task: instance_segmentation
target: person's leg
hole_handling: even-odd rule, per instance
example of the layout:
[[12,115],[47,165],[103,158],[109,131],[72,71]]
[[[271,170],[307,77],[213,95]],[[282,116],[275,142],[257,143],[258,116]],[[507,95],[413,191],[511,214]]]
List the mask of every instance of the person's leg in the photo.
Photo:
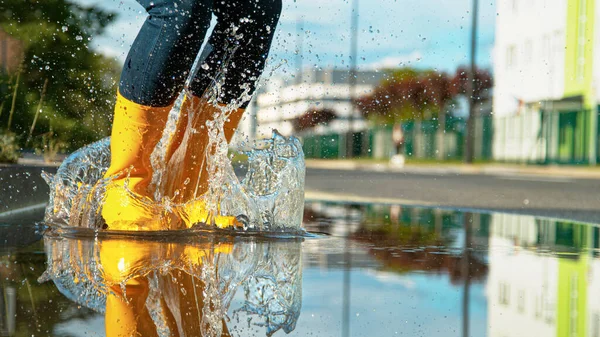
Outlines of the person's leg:
[[[151,192],[147,190],[152,177],[150,156],[161,136],[170,110],[175,99],[183,86],[193,62],[199,50],[210,23],[212,8],[212,0],[139,0],[149,14],[134,42],[126,59],[120,82],[111,138],[111,164],[104,177],[117,177],[107,188],[102,214],[110,229],[133,229],[144,227],[142,223],[149,221],[155,216],[133,199],[127,189],[141,196],[150,196]],[[141,223],[136,228],[135,222]]]
[[[234,0],[215,2],[214,12],[217,17],[217,23],[206,47],[212,49],[202,64],[198,73],[190,85],[191,96],[187,96],[182,107],[182,115],[178,124],[177,130],[167,155],[170,160],[172,168],[182,168],[171,184],[174,194],[177,190],[180,201],[188,201],[204,194],[208,188],[208,178],[206,158],[207,147],[209,142],[207,132],[190,132],[189,123],[192,129],[198,130],[204,128],[207,121],[211,119],[218,108],[202,98],[205,91],[210,87],[216,76],[224,76],[217,103],[221,105],[229,104],[239,100],[245,89],[250,96],[254,91],[256,82],[264,68],[281,10],[281,0],[265,0],[251,1]],[[230,141],[248,103],[246,101],[240,108],[232,111],[224,127],[225,138]],[[188,116],[193,116],[190,121]]]
[[[248,86],[250,96],[254,91],[256,82],[263,71],[281,11],[282,5],[281,0],[260,0],[252,1],[235,0],[231,1],[215,2],[214,12],[217,17],[217,24],[207,43],[213,48],[204,62],[206,66],[201,68],[195,77],[190,87],[192,93],[196,96],[201,96],[219,72],[224,71],[224,81],[218,100],[222,104],[228,104],[238,100],[244,91],[245,86]],[[226,59],[230,61],[226,67],[221,66]],[[241,108],[245,108],[249,102],[245,102]],[[230,53],[236,48],[234,55]]]

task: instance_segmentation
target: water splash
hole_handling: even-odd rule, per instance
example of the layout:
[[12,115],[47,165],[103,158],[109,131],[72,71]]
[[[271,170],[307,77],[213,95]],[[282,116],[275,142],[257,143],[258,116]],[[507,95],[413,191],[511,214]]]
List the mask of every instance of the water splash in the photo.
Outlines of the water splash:
[[[151,321],[137,321],[138,325],[152,326],[159,336],[170,336],[172,330],[177,330],[179,336],[221,336],[227,326],[227,321],[251,318],[254,326],[263,327],[269,336],[279,330],[290,332],[294,329],[300,313],[302,301],[301,240],[232,239],[209,236],[193,237],[187,241],[165,242],[108,237],[104,238],[71,238],[50,234],[44,237],[47,260],[47,271],[39,278],[41,282],[52,280],[60,291],[72,301],[112,317],[110,310],[124,310],[115,308],[112,303],[117,299],[136,309],[137,316],[142,318],[142,311],[147,311]],[[242,289],[241,295],[233,299],[238,289]],[[142,307],[135,306],[139,301],[143,303]]]
[[[219,216],[234,216],[242,226],[237,230],[265,232],[272,231],[302,234],[303,230],[301,225],[304,205],[304,182],[305,170],[302,146],[296,137],[282,137],[275,129],[270,139],[258,141],[254,149],[247,150],[248,160],[248,172],[241,182],[237,177],[230,160],[228,144],[225,134],[225,125],[231,115],[251,98],[248,84],[238,99],[227,105],[219,105],[216,98],[220,96],[223,76],[221,72],[201,97],[199,106],[191,105],[187,111],[182,111],[184,97],[191,97],[186,89],[181,93],[169,115],[162,137],[151,155],[153,173],[151,186],[153,199],[127,190],[137,207],[152,210],[151,214],[159,214],[165,221],[164,229],[185,229],[191,223],[198,229],[215,228],[214,219]],[[103,178],[110,162],[110,140],[107,138],[76,151],[63,162],[55,176],[45,175],[51,191],[45,221],[52,226],[100,229],[105,224],[100,214],[106,188],[111,178]],[[205,173],[184,182],[177,181],[182,169],[189,169],[182,164],[188,156],[203,157],[200,171]],[[184,141],[171,158],[166,158],[169,144],[183,115],[187,116]],[[188,139],[199,133],[208,134],[208,145],[201,149]],[[183,185],[194,192],[192,196],[181,197]],[[198,204],[203,205],[201,209],[192,206]],[[208,188],[199,188],[203,183]],[[179,187],[173,191],[172,185]],[[207,216],[199,216],[200,211]],[[222,66],[227,67],[227,60]]]
[[62,162],[55,175],[43,173],[43,177],[50,187],[50,198],[45,214],[45,222],[58,226],[65,226],[91,228],[96,228],[100,225],[98,215],[101,204],[96,201],[101,199],[107,182],[103,177],[110,163],[110,139],[106,138],[75,151]]
[[[248,156],[248,170],[242,181],[238,179],[228,156],[222,154],[220,162],[212,157],[213,173],[209,182],[211,186],[210,193],[194,200],[205,200],[209,210],[216,214],[237,216],[245,225],[242,229],[248,231],[275,231],[302,234],[302,219],[304,203],[304,180],[305,172],[303,151],[299,140],[293,137],[285,138],[274,131],[271,139],[260,141],[258,148],[245,152]],[[103,178],[110,162],[110,140],[107,138],[89,145],[71,154],[61,165],[55,175],[43,174],[50,187],[50,195],[49,204],[46,210],[45,221],[52,226],[100,229],[103,223],[100,213],[101,202],[106,185],[111,178]],[[182,217],[190,216],[183,205],[173,204],[166,196],[147,207],[159,207],[165,211],[176,212]],[[209,227],[212,224],[199,224],[198,229]],[[150,202],[139,196],[140,202]]]

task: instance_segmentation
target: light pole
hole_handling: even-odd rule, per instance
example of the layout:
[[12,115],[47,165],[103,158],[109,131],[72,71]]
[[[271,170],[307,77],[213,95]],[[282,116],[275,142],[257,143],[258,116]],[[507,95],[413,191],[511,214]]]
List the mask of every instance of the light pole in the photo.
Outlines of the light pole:
[[464,227],[465,239],[463,253],[461,261],[462,263],[461,267],[462,267],[461,273],[464,278],[462,305],[462,333],[463,337],[469,337],[470,333],[470,307],[471,265],[471,257],[472,237],[473,213],[466,212],[464,215]]
[[467,133],[465,153],[465,163],[473,163],[475,155],[474,151],[475,131],[475,118],[476,114],[475,107],[475,97],[476,63],[477,33],[478,11],[478,0],[473,0],[472,20],[471,39],[470,66],[470,71],[468,75],[467,92],[469,111],[469,116],[467,122]]
[[296,30],[297,36],[296,45],[297,43],[296,66],[296,84],[300,85],[302,83],[303,53],[303,46],[304,24],[304,20],[302,17],[297,20]]
[[353,154],[354,140],[353,134],[354,122],[354,104],[356,84],[357,69],[357,46],[358,24],[358,10],[359,0],[353,0],[353,4],[351,14],[351,30],[350,63],[350,68],[348,81],[349,87],[350,109],[350,113],[348,117],[348,129],[346,135],[346,158],[352,158]]

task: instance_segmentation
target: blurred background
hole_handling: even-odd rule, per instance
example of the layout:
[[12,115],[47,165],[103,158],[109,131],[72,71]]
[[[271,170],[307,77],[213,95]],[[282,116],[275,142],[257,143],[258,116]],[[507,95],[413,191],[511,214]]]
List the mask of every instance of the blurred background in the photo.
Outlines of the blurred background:
[[[593,1],[588,1],[584,12],[568,1],[535,1],[501,0],[477,4],[470,1],[411,0],[398,1],[284,1],[283,11],[267,69],[239,133],[238,140],[269,137],[272,129],[302,137],[307,158],[369,158],[386,161],[400,150],[408,158],[434,160],[482,160],[595,162],[595,115],[592,111],[592,71]],[[121,66],[146,14],[135,1],[54,0],[50,1],[6,0],[0,6],[0,131],[0,160],[9,161],[36,151],[50,159],[62,152],[68,152],[109,134],[112,109]],[[564,75],[580,58],[590,62],[577,68],[587,75],[580,81]],[[469,141],[467,122],[473,116],[473,141]],[[392,137],[394,127],[402,133],[401,146]],[[580,16],[590,13],[586,25],[579,29]],[[559,119],[552,116],[568,107],[570,112]],[[586,129],[586,136],[574,137],[577,128]],[[578,42],[585,38],[585,46],[581,51]],[[533,132],[515,132],[534,128]]]
[[[450,317],[453,331],[494,336],[552,335],[561,336],[600,336],[600,309],[595,301],[600,290],[600,234],[599,169],[600,28],[594,23],[600,7],[595,0],[337,0],[286,0],[266,69],[232,146],[240,149],[250,140],[270,137],[272,130],[301,138],[307,159],[304,224],[308,230],[346,238],[332,254],[330,240],[308,240],[306,282],[306,303],[334,303],[323,309],[345,319],[330,329],[349,336],[350,313],[357,322],[352,329],[371,335],[374,327],[394,326],[403,308],[417,324],[402,327],[419,335]],[[46,207],[48,192],[39,172],[56,170],[48,162],[59,162],[67,153],[109,135],[118,81],[125,57],[147,13],[133,0],[0,0],[0,198],[0,220]],[[17,263],[19,255],[0,266],[0,276],[21,286],[22,310],[36,311],[32,297],[39,298],[53,315],[92,317],[89,311],[74,310],[63,314],[58,308],[58,291],[46,284],[26,295],[21,273],[33,279],[41,273],[44,262],[39,247],[22,254],[29,265]],[[394,299],[393,310],[361,311],[362,317],[373,317],[373,325],[364,324],[347,299],[362,286],[369,291],[355,301],[360,309],[373,299]],[[321,276],[330,268],[335,279],[327,288]],[[344,290],[332,300],[325,301],[327,289]],[[426,309],[415,316],[411,300]],[[31,326],[30,314],[14,316]],[[30,239],[20,232],[0,237]],[[305,319],[317,310],[305,304]],[[13,288],[6,296],[16,303],[17,294]],[[21,223],[42,219],[37,213]],[[357,271],[352,289],[350,275],[354,267]],[[103,325],[96,317],[92,328]],[[317,326],[313,321],[298,328]]]
[[[598,10],[594,0],[495,0],[486,2],[429,0],[377,1],[302,1],[284,0],[284,8],[266,71],[237,137],[237,141],[269,137],[272,129],[302,138],[307,158],[324,159],[368,159],[385,162],[399,153],[403,162],[491,162],[541,164],[576,164],[595,165],[598,160],[598,113],[596,80],[600,74],[594,62],[599,39],[594,22]],[[68,0],[37,1],[4,0],[0,9],[0,161],[9,162],[29,153],[42,153],[51,158],[108,135],[120,67],[147,13],[133,0],[116,1]]]

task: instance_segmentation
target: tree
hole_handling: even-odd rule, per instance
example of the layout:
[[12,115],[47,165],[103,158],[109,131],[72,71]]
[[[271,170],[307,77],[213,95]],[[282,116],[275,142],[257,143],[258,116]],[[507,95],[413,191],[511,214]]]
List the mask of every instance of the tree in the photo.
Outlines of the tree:
[[[21,77],[16,98],[14,118],[11,130],[22,136],[29,132],[37,108],[45,81],[48,80],[47,89],[43,100],[42,113],[36,125],[34,136],[46,133],[50,130],[73,149],[109,134],[110,124],[119,70],[115,61],[97,53],[88,47],[88,43],[95,37],[103,33],[104,29],[115,19],[115,14],[93,7],[85,7],[66,0],[4,0],[0,6],[0,29],[21,42],[23,47]],[[2,104],[9,96],[6,86],[0,86],[0,106],[4,106],[0,113],[0,128],[7,125],[7,104]],[[9,83],[10,74],[1,74],[2,82]]]
[[[445,159],[445,142],[446,119],[449,104],[459,96],[466,96],[469,89],[469,71],[464,67],[459,67],[453,76],[449,76],[447,73],[434,71],[423,71],[407,68],[400,69],[390,75],[388,79],[384,81],[370,94],[359,98],[355,103],[364,116],[376,124],[394,124],[409,120],[419,121],[434,119],[437,115],[437,133],[436,137],[437,155],[440,160]],[[490,98],[489,90],[493,86],[491,74],[484,70],[477,70],[473,80],[474,86],[474,102],[479,103]]]
[[414,69],[406,68],[392,73],[388,79],[383,82],[369,95],[360,98],[355,102],[365,117],[379,123],[386,124],[393,124],[401,121],[430,119],[440,112],[445,110],[447,103],[452,100],[451,80],[446,73],[431,71],[419,71]]
[[293,120],[293,126],[295,130],[300,132],[306,130],[311,129],[319,125],[325,125],[331,122],[337,116],[333,110],[324,108],[322,109],[318,109],[312,108],[307,111],[299,117]]
[[[476,103],[488,99],[490,96],[489,90],[493,87],[493,81],[492,76],[487,70],[477,69],[474,78],[473,98]],[[467,95],[469,88],[468,89],[469,74],[470,72],[467,67],[459,67],[456,72],[453,78],[451,87],[452,89],[451,93],[453,96],[460,95]]]
[[[421,71],[408,68],[400,69],[393,73],[370,94],[359,98],[355,103],[364,116],[376,122],[385,124],[411,120],[418,120],[431,119],[437,115],[441,123],[446,112],[448,104],[454,100],[458,95],[465,95],[468,87],[468,72],[465,67],[460,67],[452,77],[443,72],[431,71]],[[480,101],[489,98],[489,90],[493,86],[491,73],[484,70],[478,70],[475,77],[475,100]]]

